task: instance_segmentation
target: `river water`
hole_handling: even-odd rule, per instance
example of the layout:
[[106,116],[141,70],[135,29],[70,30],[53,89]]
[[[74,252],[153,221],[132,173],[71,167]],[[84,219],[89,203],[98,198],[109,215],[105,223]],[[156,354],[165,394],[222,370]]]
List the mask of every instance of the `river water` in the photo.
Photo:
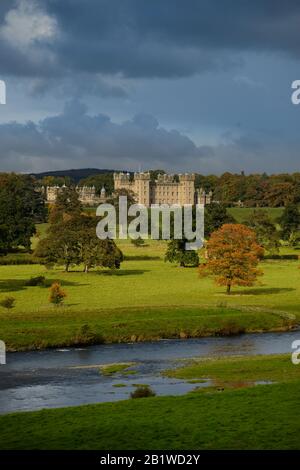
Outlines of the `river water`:
[[[193,389],[195,385],[186,381],[162,376],[161,371],[177,366],[183,360],[195,357],[216,357],[230,355],[244,355],[286,353],[292,353],[291,346],[293,341],[300,338],[300,331],[278,333],[248,334],[234,337],[204,338],[181,340],[164,340],[156,342],[102,345],[83,348],[58,349],[42,351],[7,353],[7,365],[0,365],[0,413],[77,405],[92,403],[115,401],[129,398],[136,384],[147,384],[159,395],[181,395]],[[103,375],[99,369],[102,364],[133,363],[125,372],[121,371],[111,376]],[[196,385],[204,387],[210,385],[209,381]]]

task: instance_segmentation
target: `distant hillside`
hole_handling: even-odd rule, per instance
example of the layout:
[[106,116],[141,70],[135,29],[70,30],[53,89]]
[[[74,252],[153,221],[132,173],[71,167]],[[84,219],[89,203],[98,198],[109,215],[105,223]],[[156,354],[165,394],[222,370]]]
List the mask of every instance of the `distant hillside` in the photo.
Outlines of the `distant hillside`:
[[106,169],[86,168],[81,169],[74,169],[64,170],[52,171],[37,173],[30,173],[38,179],[42,179],[42,178],[47,176],[60,177],[68,177],[72,179],[76,184],[82,179],[99,174],[108,173],[112,173],[119,170]]

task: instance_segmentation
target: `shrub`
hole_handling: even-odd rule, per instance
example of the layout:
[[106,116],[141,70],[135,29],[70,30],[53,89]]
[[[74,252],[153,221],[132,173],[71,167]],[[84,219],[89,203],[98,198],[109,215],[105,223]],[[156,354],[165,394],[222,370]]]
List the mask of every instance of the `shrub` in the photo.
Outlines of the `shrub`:
[[224,321],[222,326],[219,329],[216,334],[218,336],[230,336],[239,335],[245,333],[245,328],[236,322],[232,320],[228,320]]
[[50,293],[49,302],[52,303],[57,306],[62,304],[65,297],[66,297],[66,293],[61,288],[61,286],[59,282],[55,282],[51,285],[50,289]]
[[8,296],[3,299],[3,300],[0,301],[0,305],[4,308],[8,309],[6,310],[12,309],[15,305],[15,298],[10,296]]
[[87,324],[83,324],[79,329],[76,335],[75,342],[77,345],[96,344],[102,344],[104,341],[103,337],[92,330],[90,326]]
[[139,386],[141,387],[137,387],[130,395],[132,399],[149,397],[153,397],[157,395],[156,394],[149,386]]
[[295,254],[286,254],[282,255],[276,254],[268,254],[270,255],[265,255],[263,258],[263,260],[297,260],[299,259],[299,255]]
[[26,283],[27,286],[44,286],[45,284],[45,277],[43,276],[39,276],[35,277],[31,277]]
[[131,239],[131,243],[135,246],[137,247],[141,247],[145,245],[145,244],[144,240],[140,237],[136,239]]
[[32,265],[41,264],[43,260],[41,258],[35,257],[30,254],[8,254],[10,255],[0,256],[0,265]]

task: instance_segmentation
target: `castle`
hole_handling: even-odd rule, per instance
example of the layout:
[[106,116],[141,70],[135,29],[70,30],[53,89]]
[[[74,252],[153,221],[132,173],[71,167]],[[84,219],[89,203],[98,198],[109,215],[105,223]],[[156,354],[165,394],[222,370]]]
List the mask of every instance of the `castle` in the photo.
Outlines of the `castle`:
[[[212,201],[212,193],[206,193],[202,188],[195,190],[195,174],[180,174],[176,177],[170,174],[159,174],[155,181],[151,180],[150,172],[144,172],[134,173],[133,179],[129,173],[120,172],[113,175],[114,181],[114,190],[126,189],[133,192],[137,203],[142,204],[149,208],[153,204],[181,204],[179,205],[210,204]],[[78,193],[79,199],[83,205],[93,206],[105,202],[107,198],[105,187],[103,187],[99,197],[96,193],[95,186],[77,186],[76,189]],[[54,203],[58,193],[66,186],[48,186],[43,189],[47,203]]]
[[[84,205],[93,206],[101,203],[106,201],[106,191],[104,187],[101,190],[100,197],[96,195],[96,191],[94,186],[83,186],[81,187],[77,186],[76,189],[80,202]],[[47,203],[55,203],[58,193],[64,189],[65,185],[61,186],[48,186],[45,188],[43,188]]]
[[152,181],[149,172],[135,173],[132,179],[129,173],[124,173],[114,173],[114,186],[115,190],[124,189],[132,191],[135,195],[138,203],[148,207],[152,204],[168,204],[193,205],[197,203],[206,205],[211,203],[212,197],[212,193],[206,194],[203,189],[195,190],[195,174],[179,174],[176,179],[174,175],[166,174],[159,174],[156,180]]

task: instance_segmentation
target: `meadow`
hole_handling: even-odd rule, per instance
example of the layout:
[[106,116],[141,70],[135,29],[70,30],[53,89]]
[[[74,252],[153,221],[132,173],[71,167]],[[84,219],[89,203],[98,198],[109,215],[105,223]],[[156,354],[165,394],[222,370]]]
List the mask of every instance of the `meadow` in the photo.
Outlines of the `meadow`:
[[[66,274],[60,266],[50,270],[40,264],[0,265],[0,300],[9,294],[17,300],[12,310],[0,309],[0,336],[6,343],[8,350],[26,350],[94,343],[157,340],[161,338],[184,338],[214,335],[230,335],[248,332],[285,331],[295,327],[300,323],[299,261],[286,259],[262,261],[260,266],[264,273],[257,285],[247,288],[234,288],[230,296],[226,295],[223,287],[216,286],[212,278],[200,278],[196,268],[183,268],[164,262],[166,242],[147,240],[144,247],[137,247],[126,240],[117,242],[126,257],[119,270],[111,271],[106,269],[92,270],[87,274],[78,266]],[[35,412],[17,413],[0,416],[1,439],[0,449],[118,449],[299,449],[299,421],[297,412],[300,388],[300,368],[293,365],[289,355],[248,357],[206,358],[181,363],[179,368],[163,372],[172,377],[184,379],[196,385],[194,391],[182,396],[157,397],[59,409],[47,409]],[[54,280],[60,282],[67,295],[63,306],[55,307],[49,303],[49,287]],[[43,275],[46,280],[44,286],[28,286],[28,279]],[[248,209],[230,209],[240,223],[247,215]],[[128,366],[117,364],[102,370],[103,374],[111,374]],[[44,236],[47,226],[43,224],[38,227],[38,236],[32,240],[32,247],[36,246],[39,237]],[[282,246],[281,254],[298,254],[298,249]],[[205,389],[198,385],[209,377],[213,384]],[[274,221],[281,211],[276,209],[273,213]]]
[[[245,358],[237,357],[213,360],[203,360],[198,364],[172,371],[172,375],[187,378],[211,377],[216,380],[217,386],[198,390],[195,382],[195,391],[179,397],[165,397],[143,398],[112,403],[12,414],[0,416],[0,426],[1,432],[0,449],[103,449],[107,450],[162,449],[290,449],[299,449],[300,441],[298,412],[300,386],[299,367],[294,366],[287,355]],[[275,384],[250,386],[245,380],[277,380]],[[234,377],[235,386],[226,387],[223,381]]]
[[[0,336],[6,343],[8,350],[21,350],[91,343],[153,340],[163,338],[181,338],[233,334],[246,332],[279,331],[292,328],[300,319],[299,301],[300,295],[299,275],[299,262],[295,260],[268,260],[261,263],[264,275],[256,286],[248,288],[234,288],[231,296],[225,295],[223,287],[216,286],[212,278],[199,278],[197,268],[183,268],[164,262],[166,241],[146,240],[144,247],[135,247],[128,239],[117,242],[126,257],[120,270],[110,271],[105,269],[93,270],[86,275],[79,266],[66,273],[61,266],[50,270],[41,265],[16,265],[0,266],[0,299],[12,295],[16,300],[15,307],[10,310],[0,309]],[[67,295],[63,306],[55,307],[49,303],[49,287],[53,281],[59,281]],[[43,275],[46,279],[45,286],[27,286],[29,278]],[[45,236],[46,224],[38,225],[38,237]],[[299,253],[294,249],[283,247],[282,253]],[[38,241],[36,236],[32,241],[33,249]],[[248,209],[233,209],[239,213]]]

